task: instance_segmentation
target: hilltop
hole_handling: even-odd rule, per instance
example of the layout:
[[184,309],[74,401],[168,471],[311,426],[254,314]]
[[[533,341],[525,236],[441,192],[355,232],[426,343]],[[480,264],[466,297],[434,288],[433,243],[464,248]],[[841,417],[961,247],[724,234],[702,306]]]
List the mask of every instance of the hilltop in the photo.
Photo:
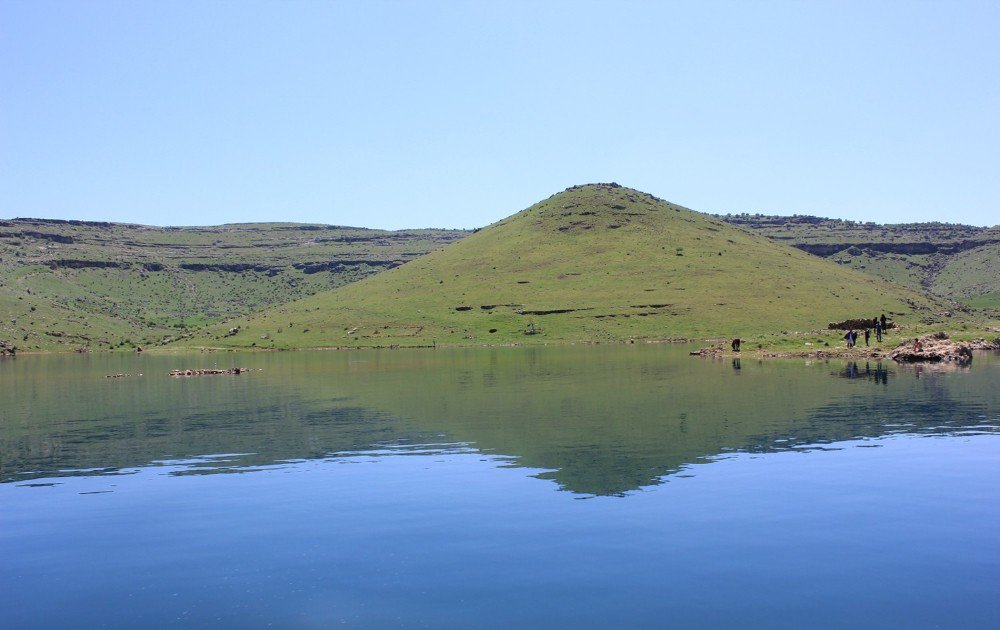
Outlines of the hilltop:
[[1000,226],[988,228],[947,223],[875,224],[807,216],[772,216],[756,214],[738,214],[718,217],[728,223],[745,228],[846,266],[869,273],[893,282],[939,295],[972,307],[1000,309]]
[[197,336],[190,343],[209,346],[270,348],[454,344],[463,345],[537,342],[610,341],[746,335],[823,329],[828,322],[887,313],[893,320],[915,324],[940,321],[951,306],[945,302],[826,260],[645,193],[612,184],[591,184],[566,190],[433,253],[361,281],[267,310],[258,317],[241,318]]
[[158,227],[114,223],[41,219],[0,220],[0,343],[26,350],[104,349],[142,345],[185,336],[193,328],[225,320],[352,282],[411,260],[467,234],[458,230],[425,230],[387,231],[328,225],[281,223],[234,224],[211,227]]

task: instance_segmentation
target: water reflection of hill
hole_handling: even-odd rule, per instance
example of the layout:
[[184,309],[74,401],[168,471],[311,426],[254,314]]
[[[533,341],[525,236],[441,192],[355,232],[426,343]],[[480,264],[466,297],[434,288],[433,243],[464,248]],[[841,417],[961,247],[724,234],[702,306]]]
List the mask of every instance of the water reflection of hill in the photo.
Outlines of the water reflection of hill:
[[[160,357],[100,359],[33,357],[4,365],[0,430],[0,480],[11,481],[50,476],[60,469],[123,469],[220,453],[238,454],[193,465],[192,471],[229,472],[286,461],[368,451],[390,445],[463,444],[483,452],[511,457],[515,465],[546,469],[541,475],[568,491],[598,495],[619,494],[658,482],[665,475],[728,452],[781,450],[862,437],[878,437],[899,432],[934,433],[994,429],[998,423],[996,393],[990,386],[998,367],[987,358],[965,373],[916,376],[893,366],[742,361],[740,365],[689,358],[675,348],[597,347],[403,352],[303,353],[238,357],[264,369],[248,376],[181,380],[160,377],[178,360]],[[148,375],[108,383],[101,372],[130,371]],[[131,368],[111,365],[107,361],[139,362]]]
[[[527,350],[517,353],[496,353],[471,369],[463,360],[455,361],[455,378],[444,390],[437,369],[423,369],[371,402],[361,390],[358,398],[393,414],[416,419],[423,428],[433,428],[485,450],[517,456],[519,465],[551,469],[540,476],[554,480],[567,490],[589,494],[617,494],[658,482],[662,476],[726,452],[781,450],[862,437],[877,437],[902,431],[929,433],[982,424],[992,408],[991,423],[998,424],[996,396],[989,388],[989,366],[966,374],[919,380],[891,365],[845,366],[842,361],[808,366],[800,362],[742,362],[738,370],[729,362],[707,362],[645,349],[606,348],[598,350]],[[854,380],[847,383],[829,377],[849,369]]]

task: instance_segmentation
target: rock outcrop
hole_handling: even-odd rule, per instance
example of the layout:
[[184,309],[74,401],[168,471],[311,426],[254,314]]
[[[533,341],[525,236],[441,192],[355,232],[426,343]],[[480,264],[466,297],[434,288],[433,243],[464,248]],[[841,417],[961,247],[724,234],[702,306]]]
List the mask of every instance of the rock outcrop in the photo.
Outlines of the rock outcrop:
[[[875,319],[868,319],[860,318],[858,319],[851,319],[840,322],[832,322],[828,323],[828,329],[833,330],[862,330],[866,328],[874,328],[875,324]],[[896,324],[891,321],[887,321],[885,326],[886,330],[896,328]]]
[[941,332],[905,341],[889,353],[889,357],[897,362],[904,363],[924,362],[939,363],[950,363],[958,365],[969,365],[972,360],[972,347],[968,344],[951,341],[946,333]]
[[209,375],[234,375],[249,372],[249,368],[234,367],[226,369],[198,369],[176,370],[170,371],[169,375],[176,377],[183,377]]
[[1000,336],[991,341],[981,338],[973,340],[970,345],[973,350],[983,350],[990,351],[988,350],[1000,351]]

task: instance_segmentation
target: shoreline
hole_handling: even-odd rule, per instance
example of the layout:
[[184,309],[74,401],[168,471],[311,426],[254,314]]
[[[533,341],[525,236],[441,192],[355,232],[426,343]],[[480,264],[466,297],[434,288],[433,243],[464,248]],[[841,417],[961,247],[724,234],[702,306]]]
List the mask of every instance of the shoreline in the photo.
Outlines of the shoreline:
[[[896,348],[909,342],[912,337],[900,337],[898,342],[890,346],[885,345],[849,348],[843,347],[831,347],[804,349],[783,349],[780,343],[775,345],[756,343],[756,347],[737,352],[728,348],[728,339],[712,338],[699,339],[683,338],[607,340],[582,340],[572,341],[556,340],[539,343],[455,344],[446,343],[405,346],[396,344],[369,346],[359,346],[342,345],[278,348],[193,346],[148,348],[139,353],[134,350],[98,350],[82,352],[77,350],[55,351],[36,350],[19,352],[14,356],[4,355],[2,359],[24,356],[88,354],[147,354],[160,355],[202,353],[234,353],[375,350],[407,350],[512,348],[587,345],[654,345],[667,344],[676,345],[706,343],[714,344],[688,353],[693,357],[717,359],[735,358],[768,359],[856,359],[877,360],[890,359],[889,354]],[[980,337],[973,340],[958,341],[977,351],[1000,351],[1000,336],[991,342]],[[750,346],[752,342],[748,339],[744,341],[744,347]]]

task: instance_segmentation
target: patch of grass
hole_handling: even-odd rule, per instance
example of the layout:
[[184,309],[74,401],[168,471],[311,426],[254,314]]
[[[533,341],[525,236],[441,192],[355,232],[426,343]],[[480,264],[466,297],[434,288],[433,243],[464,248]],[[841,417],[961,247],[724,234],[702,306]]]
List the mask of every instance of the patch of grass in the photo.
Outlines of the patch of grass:
[[971,306],[982,309],[1000,310],[1000,291],[988,293],[969,300],[970,307]]

